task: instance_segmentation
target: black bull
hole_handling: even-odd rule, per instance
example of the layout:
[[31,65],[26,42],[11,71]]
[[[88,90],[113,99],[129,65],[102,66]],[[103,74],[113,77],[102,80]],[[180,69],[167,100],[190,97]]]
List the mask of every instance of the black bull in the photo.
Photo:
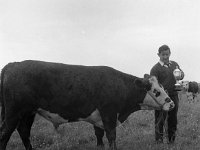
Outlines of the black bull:
[[[48,113],[49,112],[57,114],[61,117],[69,122],[77,121],[81,118],[86,118],[91,115],[92,112],[99,111],[103,123],[104,129],[101,128],[94,125],[95,133],[97,137],[97,145],[103,145],[102,138],[105,132],[111,147],[116,150],[115,142],[116,136],[116,120],[118,119],[120,123],[124,122],[131,113],[140,109],[140,104],[143,100],[147,92],[144,88],[137,88],[135,80],[144,80],[134,76],[123,73],[112,68],[103,66],[83,66],[69,65],[37,61],[25,61],[21,62],[10,63],[3,68],[1,76],[2,110],[1,115],[2,123],[0,129],[0,150],[4,150],[12,133],[16,128],[27,150],[31,150],[32,148],[29,138],[30,136],[30,130],[36,113]],[[43,112],[38,112],[38,110],[47,110]],[[55,127],[57,127],[55,122]]]

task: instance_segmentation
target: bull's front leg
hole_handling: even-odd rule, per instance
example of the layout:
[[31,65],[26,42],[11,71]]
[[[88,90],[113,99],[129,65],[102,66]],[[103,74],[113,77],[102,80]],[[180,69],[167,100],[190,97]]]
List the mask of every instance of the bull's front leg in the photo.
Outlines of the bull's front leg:
[[106,134],[107,139],[108,139],[110,150],[117,150],[116,143],[116,130],[117,114],[114,110],[107,108],[108,111],[105,110],[105,106],[104,109],[101,113],[100,111],[104,127]]
[[109,142],[109,144],[110,150],[117,150],[116,143],[116,128],[112,129],[106,130],[106,136]]
[[102,129],[98,127],[94,126],[95,133],[97,140],[97,146],[100,147],[104,147],[103,139],[104,133],[104,129]]

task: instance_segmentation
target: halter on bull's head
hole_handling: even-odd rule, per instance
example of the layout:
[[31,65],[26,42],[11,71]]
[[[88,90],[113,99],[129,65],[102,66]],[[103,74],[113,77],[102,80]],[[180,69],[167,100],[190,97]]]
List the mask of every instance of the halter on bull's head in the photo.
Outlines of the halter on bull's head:
[[167,94],[162,85],[158,83],[158,81],[156,77],[154,76],[150,76],[146,74],[144,75],[144,80],[137,80],[135,81],[136,85],[146,90],[146,95],[143,101],[144,102],[140,104],[142,110],[143,109],[149,109],[147,110],[153,109],[160,110],[169,111],[174,108],[174,103]]

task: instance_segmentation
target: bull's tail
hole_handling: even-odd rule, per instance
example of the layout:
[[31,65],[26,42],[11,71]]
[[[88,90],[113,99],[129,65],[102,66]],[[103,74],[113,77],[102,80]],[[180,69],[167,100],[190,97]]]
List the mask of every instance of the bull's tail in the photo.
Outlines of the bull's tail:
[[4,96],[3,92],[4,94],[3,89],[4,84],[3,86],[4,81],[3,83],[5,71],[6,67],[4,67],[1,72],[1,79],[0,83],[1,81],[0,86],[0,99],[1,109],[1,113],[0,117],[1,115],[1,120],[0,121],[3,121],[5,118],[5,112],[4,97]]

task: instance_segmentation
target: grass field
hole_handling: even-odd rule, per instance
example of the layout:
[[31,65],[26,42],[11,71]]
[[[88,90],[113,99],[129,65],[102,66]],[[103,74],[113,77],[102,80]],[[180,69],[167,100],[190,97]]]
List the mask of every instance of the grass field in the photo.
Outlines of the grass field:
[[[183,93],[181,96],[178,115],[178,125],[177,138],[175,144],[168,145],[165,140],[165,144],[156,144],[154,141],[154,111],[139,111],[132,114],[128,119],[128,121],[123,127],[121,126],[117,128],[117,145],[119,150],[183,150],[200,150],[200,102],[188,103],[186,97]],[[84,122],[79,122],[75,123],[65,124],[59,127],[58,134],[54,129],[51,123],[37,116],[33,125],[31,132],[31,140],[33,147],[37,150],[96,150],[96,139],[94,133],[93,127],[89,124]],[[24,148],[17,132],[14,132],[7,146],[7,150],[24,150]],[[105,145],[106,143],[105,149],[107,149],[108,145],[106,137],[104,137]],[[197,99],[200,99],[199,95]]]

